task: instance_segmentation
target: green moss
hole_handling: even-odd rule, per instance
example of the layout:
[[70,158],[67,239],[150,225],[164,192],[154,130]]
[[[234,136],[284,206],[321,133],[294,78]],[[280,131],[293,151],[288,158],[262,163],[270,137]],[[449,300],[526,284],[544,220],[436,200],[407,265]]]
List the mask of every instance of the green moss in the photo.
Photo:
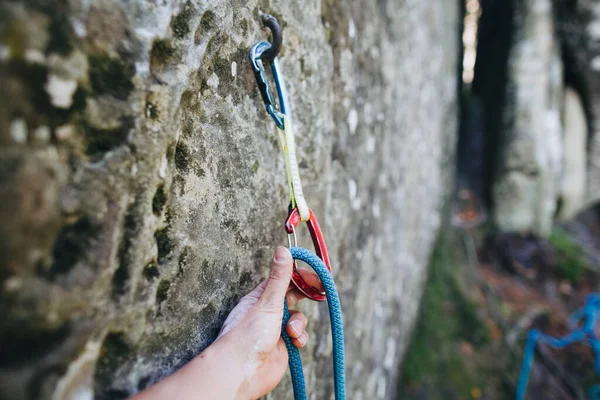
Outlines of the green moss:
[[259,165],[260,165],[258,160],[255,160],[254,165],[253,163],[252,170],[251,168],[253,174],[256,174],[257,170],[258,172]]
[[210,88],[208,85],[207,81],[204,77],[201,82],[201,86],[200,89],[201,93],[204,92]]
[[194,130],[194,123],[192,118],[188,116],[186,117],[185,117],[182,123],[182,133],[184,137],[188,138],[193,134]]
[[204,169],[201,167],[199,163],[194,163],[193,170],[194,174],[200,178],[201,178],[205,177],[206,173]]
[[[211,56],[215,54],[219,48],[221,48],[229,39],[228,35],[222,34],[218,34],[211,38],[206,47],[206,54]],[[206,67],[208,70],[209,65],[207,63]]]
[[93,156],[99,156],[125,143],[130,129],[131,123],[125,123],[121,126],[117,128],[109,130],[97,129],[90,126],[84,123],[83,126],[87,145],[86,154]]
[[2,34],[1,39],[2,43],[6,45],[10,50],[11,58],[23,59],[26,48],[26,35],[19,21],[15,19],[11,19],[7,21],[0,21],[0,23],[4,22],[6,25],[0,25]]
[[181,12],[172,19],[171,24],[171,28],[175,37],[181,39],[188,35],[190,31],[189,20],[193,17],[194,11],[192,4],[188,1],[183,8]]
[[119,267],[115,271],[112,282],[112,292],[113,296],[117,296],[122,294],[126,292],[127,282],[130,278],[128,264],[126,263],[120,263]]
[[152,208],[153,212],[157,217],[161,214],[167,199],[166,194],[164,189],[164,185],[161,185],[156,191],[152,201]]
[[112,358],[120,358],[124,356],[129,349],[124,333],[120,332],[110,332],[106,337],[104,341],[102,346],[100,355],[101,359]]
[[189,261],[191,247],[187,246],[185,246],[181,252],[178,259],[178,274],[182,274],[186,268]]
[[157,108],[152,102],[147,99],[146,106],[146,113],[149,118],[155,120],[159,118],[159,113]]
[[130,252],[138,227],[138,222],[137,203],[133,203],[128,209],[125,216],[123,226],[123,235],[119,247],[117,257],[119,264],[113,276],[112,285],[112,293],[115,296],[125,293],[130,275]]
[[550,236],[549,240],[555,251],[555,263],[556,273],[560,278],[565,279],[573,283],[577,283],[583,275],[586,269],[587,265],[585,254],[582,248],[574,239],[561,229],[555,229]]
[[157,289],[156,296],[156,301],[157,305],[159,305],[165,301],[168,297],[168,293],[170,288],[170,281],[166,279],[163,279],[159,284]]
[[207,31],[213,29],[217,27],[217,20],[216,16],[213,11],[209,10],[206,10],[208,11],[204,12],[201,18],[200,23],[200,27],[205,31]]
[[489,331],[486,329],[477,313],[477,304],[463,293],[454,277],[448,283],[448,293],[454,306],[455,317],[457,322],[457,335],[461,338],[477,346],[481,346],[490,342]]
[[193,116],[195,118],[199,118],[202,116],[203,112],[198,96],[197,90],[186,90],[182,95],[180,101],[181,108],[189,112],[188,116],[185,117],[190,120]]
[[167,148],[166,155],[168,161],[169,159],[169,161],[174,159],[176,143],[170,143]]
[[[439,238],[430,261],[430,274],[421,303],[421,314],[405,357],[400,389],[400,398],[407,399],[419,398],[417,392],[431,400],[454,398],[467,399],[472,398],[471,391],[474,387],[478,387],[481,377],[471,372],[459,350],[461,343],[466,342],[476,346],[486,342],[488,336],[487,329],[478,316],[475,305],[461,290],[454,272],[458,266],[455,250],[457,247],[451,232],[442,232]],[[456,395],[449,397],[448,392]]]
[[178,175],[173,178],[173,187],[177,189],[178,189],[178,193],[180,197],[184,196],[185,192],[185,180],[183,176]]
[[246,287],[251,284],[253,283],[252,274],[248,271],[244,271],[240,276],[239,280],[238,281],[238,285],[241,287]]
[[[230,310],[235,305],[230,301],[226,300],[222,307],[217,308],[213,303],[208,303],[197,315],[196,320],[198,325],[206,328],[204,333],[210,338],[216,339],[221,329],[221,321],[224,320],[227,314],[224,314],[224,310]],[[192,358],[194,354],[190,354],[190,359]]]
[[182,172],[187,172],[189,168],[190,160],[190,155],[189,150],[186,144],[182,142],[178,142],[175,151],[175,165],[178,170]]
[[222,222],[223,227],[227,230],[232,230],[234,231],[238,230],[239,224],[237,220],[233,219],[227,219]]
[[68,272],[84,257],[90,241],[98,234],[98,228],[86,217],[82,217],[77,222],[72,225],[65,226],[59,234],[54,245],[53,254],[53,263],[50,270],[51,277],[57,274],[63,274]]
[[160,276],[160,272],[159,272],[157,264],[153,261],[152,261],[143,268],[142,274],[147,281],[151,281]]
[[249,28],[248,20],[244,19],[240,21],[238,25],[242,32],[242,36],[246,36],[248,34]]
[[71,107],[69,111],[72,112],[82,112],[85,110],[87,103],[87,98],[89,95],[89,91],[84,88],[78,87],[73,95],[72,103]]
[[48,27],[49,40],[47,44],[46,51],[47,54],[52,53],[56,53],[65,56],[69,54],[73,49],[73,35],[71,25],[66,14],[60,13],[53,17]]
[[301,58],[300,63],[300,69],[303,75],[307,77],[311,77],[313,73],[312,69],[306,65],[305,60],[304,58]]
[[123,332],[110,332],[106,337],[102,345],[99,358],[96,364],[94,379],[94,399],[114,399],[127,398],[131,393],[116,390],[112,388],[115,372],[128,358],[131,349]]
[[165,39],[155,39],[152,46],[150,58],[151,66],[152,70],[153,69],[159,68],[167,64],[172,63],[175,57],[176,53],[176,49],[169,40]]
[[228,85],[232,80],[230,79],[231,75],[231,60],[229,59],[219,58],[215,60],[212,68],[221,81],[224,85]]
[[161,264],[165,261],[172,251],[174,246],[172,241],[170,237],[169,237],[167,233],[167,228],[156,231],[155,235],[155,239],[157,244],[158,256],[158,263]]
[[96,93],[101,94],[109,94],[123,100],[127,99],[134,86],[131,80],[135,72],[134,66],[120,59],[110,57],[107,55],[94,55],[89,57],[89,77],[92,90]]

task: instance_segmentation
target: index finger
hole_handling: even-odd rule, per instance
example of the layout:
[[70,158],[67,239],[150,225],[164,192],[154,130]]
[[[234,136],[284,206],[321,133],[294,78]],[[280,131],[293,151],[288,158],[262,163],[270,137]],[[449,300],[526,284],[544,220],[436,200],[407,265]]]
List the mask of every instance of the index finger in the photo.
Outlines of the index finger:
[[306,296],[296,288],[292,284],[286,294],[286,299],[287,303],[290,308],[294,306],[297,302],[305,298],[306,298]]

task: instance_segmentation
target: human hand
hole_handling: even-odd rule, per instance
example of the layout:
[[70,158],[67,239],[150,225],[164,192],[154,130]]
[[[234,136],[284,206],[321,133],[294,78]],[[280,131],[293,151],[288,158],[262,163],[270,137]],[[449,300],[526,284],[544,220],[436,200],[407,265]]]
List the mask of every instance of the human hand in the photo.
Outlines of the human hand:
[[[285,296],[289,307],[304,297],[298,290],[290,287],[290,283],[293,269],[293,260],[288,249],[280,247],[275,252],[271,266],[270,276],[240,301],[228,316],[214,345],[234,349],[241,357],[245,370],[245,379],[241,398],[254,399],[269,393],[279,382],[287,370],[288,356],[284,341],[281,337],[281,327],[283,315],[283,300]],[[290,318],[286,326],[286,331],[290,336],[294,345],[300,348],[306,345],[309,336],[306,331],[307,319],[301,312],[290,310]],[[303,272],[303,276],[309,283],[318,279],[314,273]]]
[[[289,287],[293,269],[293,260],[288,249],[281,247],[276,250],[272,261],[270,276],[239,302],[226,319],[216,341],[184,367],[166,379],[137,396],[135,400],[150,400],[168,398],[184,399],[227,400],[237,399],[242,400],[256,399],[270,392],[281,380],[287,368],[288,358],[287,350],[281,336],[281,328],[283,316],[283,301],[285,297],[290,307],[304,296],[297,289]],[[286,331],[292,338],[293,344],[297,347],[303,347],[308,342],[308,335],[306,331],[307,319],[301,312],[290,310],[291,317],[286,326]],[[306,282],[321,289],[318,277],[313,271],[298,269]]]

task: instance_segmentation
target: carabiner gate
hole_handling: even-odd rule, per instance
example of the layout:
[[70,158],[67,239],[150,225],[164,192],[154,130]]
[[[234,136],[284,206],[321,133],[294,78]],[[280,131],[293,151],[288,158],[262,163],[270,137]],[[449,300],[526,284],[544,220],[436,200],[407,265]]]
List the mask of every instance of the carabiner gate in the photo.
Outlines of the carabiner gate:
[[[279,71],[279,66],[277,58],[281,45],[282,41],[281,29],[275,18],[269,15],[264,15],[262,19],[264,24],[271,30],[273,38],[273,43],[266,41],[261,41],[252,46],[249,56],[255,75],[260,92],[266,107],[267,111],[276,124],[279,129],[284,129],[284,122],[282,114],[287,115],[287,92],[283,77]],[[264,62],[266,60],[270,60],[270,65],[277,91],[279,104],[279,110],[275,102],[269,85]]]
[[[325,241],[316,217],[313,212],[309,209],[309,219],[306,223],[310,233],[316,255],[323,261],[329,271],[331,272],[331,265]],[[305,295],[310,299],[316,301],[325,301],[326,297],[325,293],[320,291],[306,282],[297,271],[297,264],[294,260],[294,269],[292,277],[293,284]],[[285,223],[285,229],[289,235],[295,235],[296,229],[301,221],[301,217],[298,208],[292,208]]]

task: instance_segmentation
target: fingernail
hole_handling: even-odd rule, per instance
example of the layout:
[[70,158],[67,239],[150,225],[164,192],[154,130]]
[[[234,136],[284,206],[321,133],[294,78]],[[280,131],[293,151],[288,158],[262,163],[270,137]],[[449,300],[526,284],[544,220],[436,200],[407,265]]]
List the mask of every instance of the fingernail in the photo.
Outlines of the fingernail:
[[274,261],[280,263],[288,261],[290,257],[290,254],[288,249],[284,247],[278,247],[275,252],[274,257]]
[[302,325],[300,321],[296,320],[293,320],[289,322],[290,328],[296,335],[299,335],[301,333]]
[[298,338],[298,340],[303,347],[306,343],[308,339],[308,334],[305,332],[303,332]]

